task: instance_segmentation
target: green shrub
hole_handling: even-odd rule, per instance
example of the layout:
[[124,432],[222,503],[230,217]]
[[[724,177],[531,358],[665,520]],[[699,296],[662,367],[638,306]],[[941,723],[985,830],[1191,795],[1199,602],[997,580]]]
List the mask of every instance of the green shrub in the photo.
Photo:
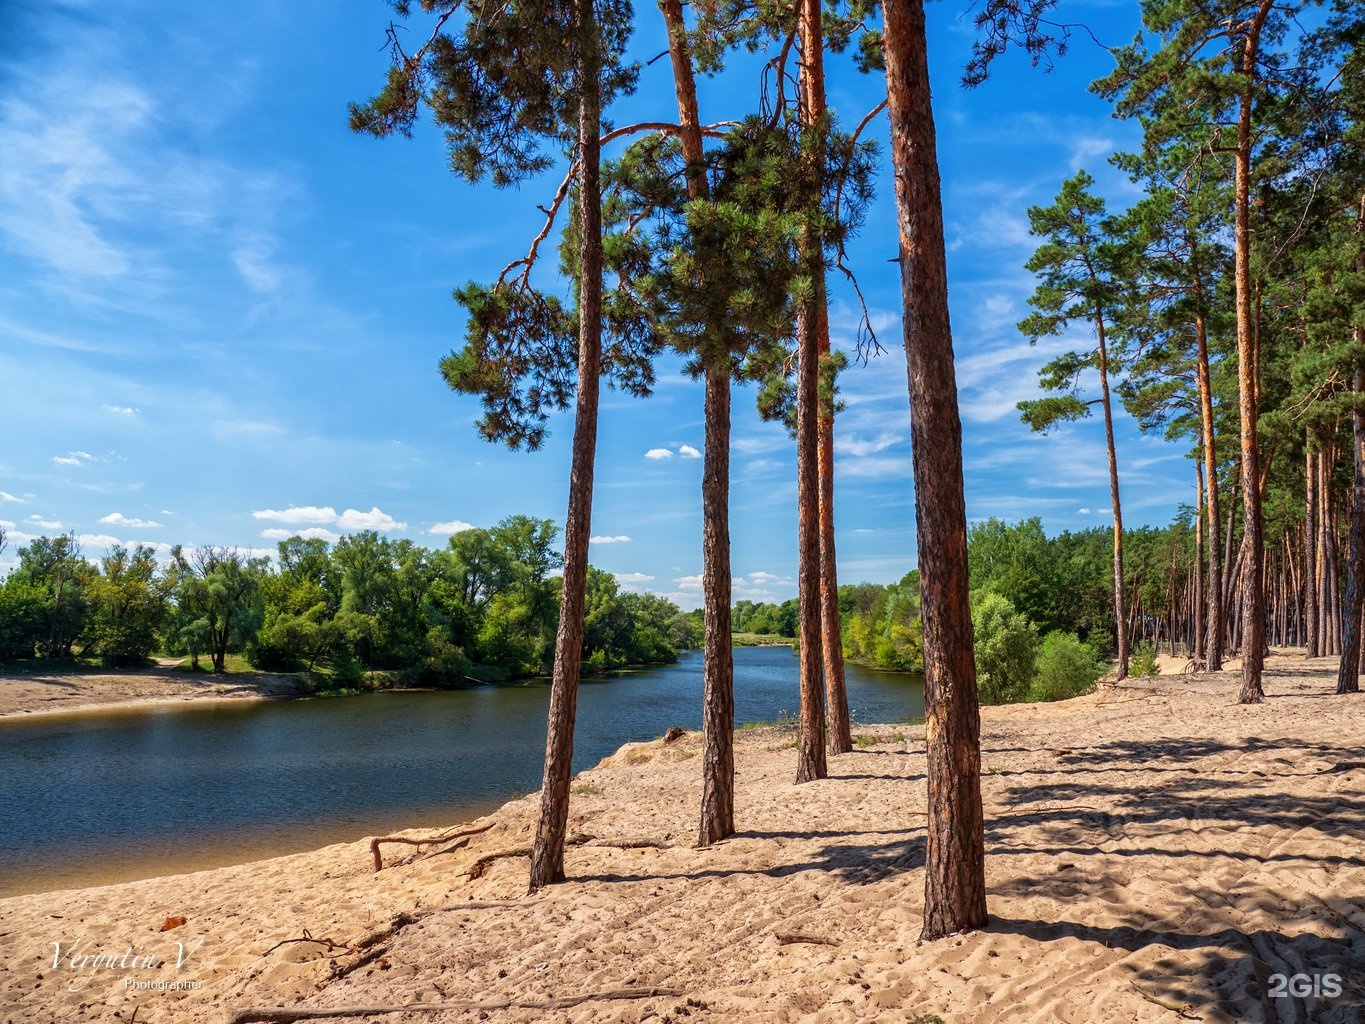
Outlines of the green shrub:
[[1052,701],[1066,699],[1089,691],[1097,679],[1104,674],[1106,666],[1089,645],[1081,642],[1075,634],[1052,630],[1043,640],[1038,651],[1035,677],[1029,696],[1032,701]]
[[972,612],[974,631],[974,647],[979,695],[983,704],[1000,704],[1023,700],[1028,693],[1034,677],[1038,641],[1036,629],[1005,597],[987,591],[973,597]]
[[1160,668],[1157,662],[1157,650],[1155,644],[1150,641],[1141,641],[1134,646],[1130,656],[1129,667],[1130,675],[1140,677],[1152,677],[1160,674]]

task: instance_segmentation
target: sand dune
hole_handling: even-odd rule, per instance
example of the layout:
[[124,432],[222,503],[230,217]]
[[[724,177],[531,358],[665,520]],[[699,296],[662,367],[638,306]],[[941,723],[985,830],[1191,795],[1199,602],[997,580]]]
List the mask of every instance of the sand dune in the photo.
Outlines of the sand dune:
[[[919,945],[925,793],[922,730],[891,726],[858,729],[868,746],[831,760],[831,779],[794,787],[794,735],[773,728],[739,734],[736,837],[709,850],[692,849],[699,798],[699,736],[628,746],[576,780],[566,884],[526,897],[535,797],[513,801],[475,825],[492,828],[415,857],[409,848],[385,847],[386,869],[375,875],[364,842],[198,874],[0,900],[0,1021],[64,1021],[223,1022],[245,1006],[341,1007],[472,1001],[495,1007],[626,988],[668,989],[678,994],[592,1000],[561,1010],[512,1007],[361,1018],[382,1021],[828,1021],[941,1019],[946,1022],[1300,1021],[1344,1024],[1365,1019],[1365,699],[1333,696],[1334,664],[1278,655],[1268,664],[1266,705],[1239,707],[1231,673],[1141,681],[1061,704],[983,710],[990,928],[980,933]],[[162,968],[52,964],[77,939],[80,953],[164,958]],[[129,988],[129,984],[192,983],[199,988]],[[172,914],[188,922],[165,933],[158,930]],[[374,942],[401,914],[404,925]]]

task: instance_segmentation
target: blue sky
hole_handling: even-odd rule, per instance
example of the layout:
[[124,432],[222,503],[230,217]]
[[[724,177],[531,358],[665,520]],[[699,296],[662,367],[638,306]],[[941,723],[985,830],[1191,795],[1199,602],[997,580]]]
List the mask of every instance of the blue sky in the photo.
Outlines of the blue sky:
[[[564,519],[571,419],[559,416],[542,452],[508,452],[476,438],[477,403],[445,388],[436,362],[462,339],[463,313],[449,292],[469,280],[488,280],[526,249],[562,171],[517,193],[468,186],[447,171],[440,136],[428,124],[410,141],[353,136],[346,128],[346,103],[373,94],[387,66],[382,46],[391,11],[380,1],[204,4],[9,1],[0,11],[0,516],[11,539],[0,572],[31,537],[72,530],[94,556],[113,542],[235,546],[273,552],[275,539],[308,529],[327,537],[368,527],[436,546],[461,525],[489,526],[510,513]],[[991,82],[971,92],[957,86],[973,35],[965,3],[928,7],[970,518],[1041,516],[1049,532],[1107,524],[1110,506],[1102,435],[1096,420],[1037,437],[1019,422],[1014,403],[1036,394],[1036,368],[1076,339],[1029,344],[1016,332],[1031,289],[1026,207],[1051,200],[1062,180],[1084,165],[1115,207],[1133,200],[1134,188],[1104,162],[1136,136],[1085,89],[1110,58],[1081,35],[1050,77],[1010,53]],[[702,389],[669,363],[648,401],[604,391],[591,559],[630,588],[665,593],[689,608],[699,603]],[[882,118],[874,125],[884,168],[877,198],[850,252],[887,353],[843,377],[845,412],[837,425],[837,520],[841,580],[891,582],[915,564],[905,367],[899,341],[896,229]],[[736,599],[781,600],[795,593],[795,488],[791,441],[756,418],[751,390],[736,390],[731,527]],[[1120,462],[1127,524],[1166,524],[1194,491],[1184,447],[1141,436],[1127,416],[1120,418]],[[850,125],[885,96],[882,78],[859,76],[832,57],[830,101]],[[641,92],[620,107],[617,122],[676,118],[666,59],[646,69]],[[1137,30],[1135,5],[1077,2],[1065,11],[1115,45]],[[745,112],[750,78],[704,83],[702,119],[719,121]],[[665,48],[655,6],[641,2],[635,48],[647,59]],[[836,284],[831,314],[836,346],[853,344],[852,296]]]

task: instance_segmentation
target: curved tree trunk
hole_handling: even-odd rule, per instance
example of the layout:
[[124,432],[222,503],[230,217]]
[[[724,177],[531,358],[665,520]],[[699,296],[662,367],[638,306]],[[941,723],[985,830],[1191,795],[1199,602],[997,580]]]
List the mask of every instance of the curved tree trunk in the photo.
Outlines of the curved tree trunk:
[[[824,693],[822,683],[822,657],[819,504],[819,321],[826,302],[823,245],[813,225],[805,226],[799,244],[802,258],[812,282],[809,295],[798,315],[797,402],[798,552],[798,591],[800,611],[800,723],[796,782],[801,783],[826,777]],[[820,0],[799,0],[799,33],[802,47],[801,112],[803,121],[810,124],[816,104],[814,83],[822,79],[823,55]]]
[[980,725],[968,590],[966,531],[959,416],[947,295],[946,261],[922,0],[884,0],[885,46],[893,164],[898,211],[905,344],[910,404],[924,644],[928,799],[923,940],[984,927],[987,921],[984,870],[984,830],[980,783]]
[[[734,833],[733,668],[731,625],[731,565],[728,526],[730,419],[730,367],[728,353],[713,353],[705,368],[705,449],[702,492],[703,515],[703,581],[705,616],[703,655],[703,788],[698,844],[705,847]],[[688,199],[704,199],[709,195],[692,58],[686,47],[686,31],[681,0],[658,0],[669,36],[669,48],[679,113],[680,139],[687,170]]]
[[580,250],[578,379],[568,507],[566,518],[562,594],[551,689],[540,816],[533,844],[530,878],[530,890],[562,881],[572,766],[573,738],[581,663],[598,411],[601,354],[602,256],[600,173],[601,95],[597,29],[592,0],[578,0],[575,18],[579,57],[579,242]]
[[[829,748],[831,754],[847,753],[853,749],[847,694],[838,595],[838,584],[834,516],[834,443],[833,376],[832,371],[824,376],[829,383],[830,393],[821,395],[818,452],[819,474],[819,514],[822,645]],[[818,340],[822,365],[828,365],[831,348],[827,304],[819,312]]]

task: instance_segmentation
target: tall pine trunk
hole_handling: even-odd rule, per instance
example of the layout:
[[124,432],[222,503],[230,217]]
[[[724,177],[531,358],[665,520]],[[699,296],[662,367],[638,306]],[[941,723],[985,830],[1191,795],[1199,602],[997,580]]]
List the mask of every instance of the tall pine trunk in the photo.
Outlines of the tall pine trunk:
[[1320,627],[1318,612],[1317,587],[1319,556],[1318,547],[1315,455],[1311,447],[1311,433],[1307,433],[1305,456],[1305,514],[1304,527],[1305,549],[1305,568],[1303,588],[1303,599],[1305,612],[1307,657],[1321,656]]
[[[708,352],[705,368],[705,448],[703,474],[703,585],[705,609],[703,659],[703,787],[698,844],[704,847],[734,834],[733,667],[731,624],[731,568],[728,523],[730,423],[730,366],[728,352]],[[686,33],[681,0],[659,0],[666,25],[679,114],[680,139],[686,167],[688,198],[696,201],[709,196],[692,58],[686,47]]]
[[1118,473],[1108,369],[1108,354],[1105,325],[1102,314],[1096,318],[1099,358],[1099,372],[1101,388],[1101,402],[1104,422],[1111,492],[1113,527],[1113,549],[1112,568],[1114,591],[1113,604],[1116,626],[1117,666],[1116,681],[1122,681],[1128,677],[1130,646],[1128,625],[1125,613],[1123,559],[1123,531]]
[[1204,494],[1208,528],[1207,547],[1207,636],[1204,660],[1209,671],[1219,671],[1222,667],[1223,645],[1222,564],[1219,547],[1219,501],[1218,472],[1206,319],[1203,308],[1204,300],[1202,278],[1197,268],[1194,272],[1195,297],[1196,301],[1195,326],[1197,353],[1197,374],[1200,408],[1201,433],[1206,482]]
[[[1358,666],[1361,655],[1361,622],[1365,607],[1365,412],[1359,404],[1365,397],[1365,364],[1357,360],[1354,372],[1354,396],[1357,402],[1352,412],[1353,442],[1353,495],[1351,507],[1347,577],[1343,606],[1343,631],[1337,687],[1337,693],[1359,692]],[[1357,345],[1364,341],[1362,328],[1355,327]]]
[[[835,754],[852,751],[852,744],[838,603],[837,563],[834,522],[834,378],[832,365],[825,264],[821,241],[818,265],[812,260],[813,293],[820,296],[805,324],[815,330],[821,383],[818,408],[818,506],[821,645],[829,751]],[[799,31],[803,58],[802,66],[800,116],[804,125],[815,127],[827,114],[823,53],[824,41],[820,2],[802,0]]]
[[[814,224],[808,221],[799,240],[801,256],[811,283],[798,317],[797,395],[798,575],[800,634],[800,720],[797,783],[827,777],[825,748],[826,714],[823,680],[820,561],[821,555],[820,523],[819,410],[820,318],[827,301],[824,283],[824,257],[822,240]],[[820,0],[799,0],[798,27],[802,50],[803,66],[800,88],[800,112],[803,123],[813,123],[814,111],[823,105],[823,93],[815,88],[818,81],[822,89],[823,45]],[[820,161],[818,152],[804,154],[806,160]],[[823,178],[823,166],[816,167],[816,179]]]
[[970,616],[960,422],[948,306],[942,211],[922,0],[883,0],[891,147],[898,212],[904,334],[909,392],[924,646],[928,805],[923,940],[984,927],[987,921],[984,869],[984,829],[980,782],[980,722]]
[[540,816],[533,844],[530,878],[531,891],[564,880],[564,855],[572,771],[573,738],[581,663],[597,426],[602,333],[602,256],[600,162],[601,101],[599,41],[592,0],[576,0],[575,32],[578,49],[579,101],[578,155],[579,159],[579,348],[577,392],[568,507],[566,518],[562,594],[551,689]]
[[1257,71],[1260,32],[1275,0],[1263,0],[1249,26],[1240,57],[1240,69],[1247,83],[1240,94],[1235,159],[1234,269],[1241,448],[1245,560],[1242,573],[1242,684],[1239,699],[1241,703],[1259,703],[1264,701],[1262,678],[1265,645],[1264,552],[1258,421],[1259,413],[1259,351],[1252,318],[1251,243],[1249,200],[1252,139],[1252,87]]

